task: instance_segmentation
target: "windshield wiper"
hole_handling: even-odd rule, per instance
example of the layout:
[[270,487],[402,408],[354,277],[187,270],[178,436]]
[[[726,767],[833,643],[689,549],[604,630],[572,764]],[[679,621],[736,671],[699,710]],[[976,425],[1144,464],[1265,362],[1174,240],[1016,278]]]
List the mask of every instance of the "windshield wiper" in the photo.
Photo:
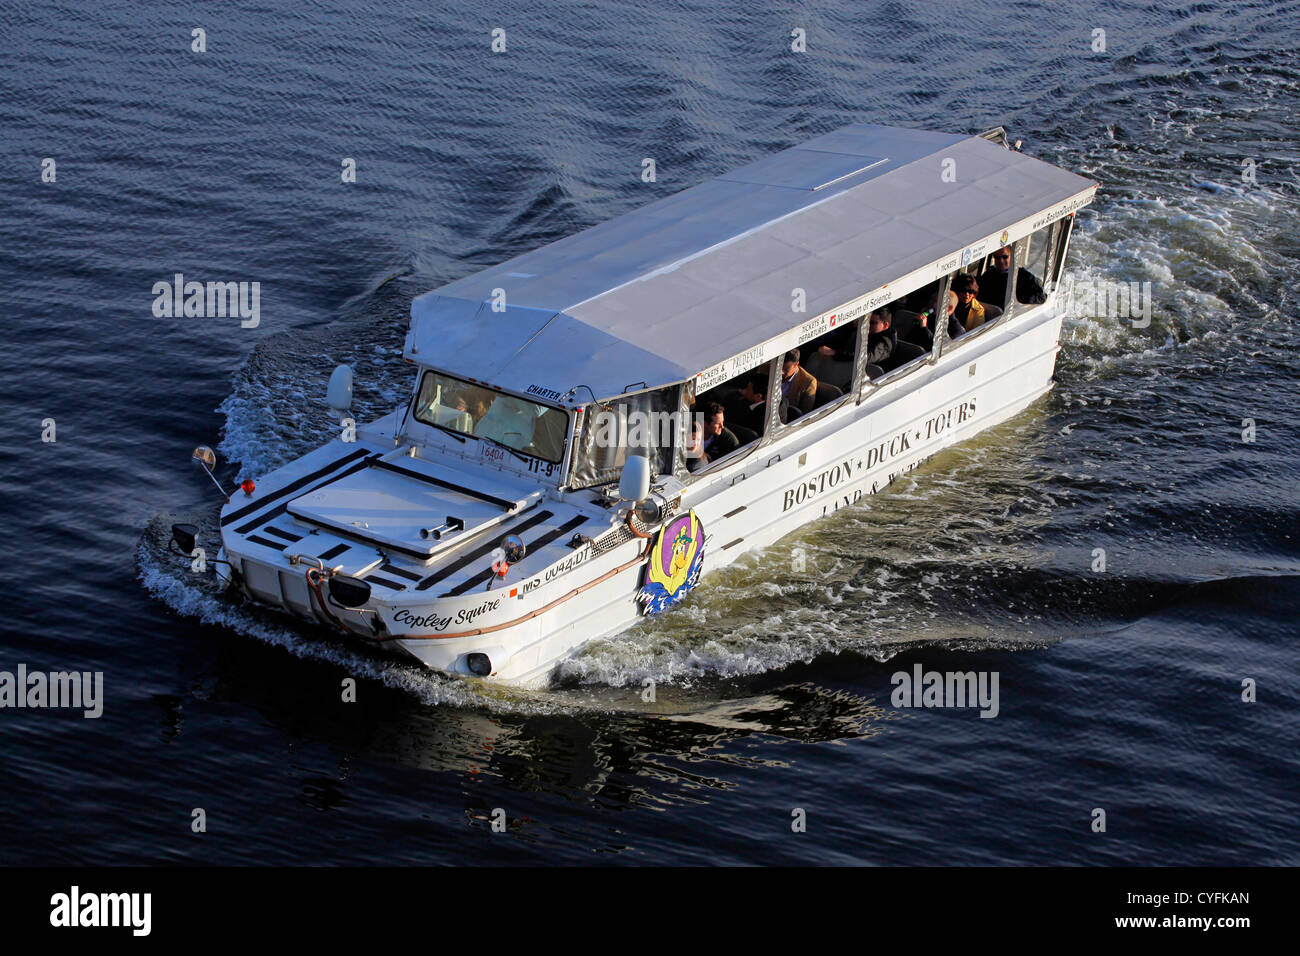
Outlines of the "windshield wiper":
[[423,423],[428,424],[445,432],[453,437],[463,444],[466,440],[465,434],[458,431],[447,426],[441,425],[431,421],[420,419]]

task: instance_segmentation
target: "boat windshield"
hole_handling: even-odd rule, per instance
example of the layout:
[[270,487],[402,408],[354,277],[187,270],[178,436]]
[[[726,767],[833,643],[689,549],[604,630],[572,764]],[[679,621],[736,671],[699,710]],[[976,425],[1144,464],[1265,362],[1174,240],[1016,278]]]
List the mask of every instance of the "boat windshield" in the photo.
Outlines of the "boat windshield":
[[565,412],[433,371],[426,371],[416,400],[415,417],[420,421],[445,430],[497,443],[522,454],[558,464],[563,458],[567,429],[567,416]]

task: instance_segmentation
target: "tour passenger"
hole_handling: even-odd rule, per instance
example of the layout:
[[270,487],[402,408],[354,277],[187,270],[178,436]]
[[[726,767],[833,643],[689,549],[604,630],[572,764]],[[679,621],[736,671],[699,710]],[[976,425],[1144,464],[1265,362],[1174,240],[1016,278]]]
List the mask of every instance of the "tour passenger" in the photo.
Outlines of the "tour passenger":
[[964,331],[971,331],[988,321],[983,305],[977,298],[979,287],[975,276],[960,274],[953,280],[952,289],[958,298],[958,304],[953,313],[953,317],[962,327]]
[[[891,326],[896,336],[896,341],[914,344],[923,349],[926,348],[925,339],[920,333],[924,331],[920,326],[920,313],[910,297],[893,300],[884,307],[891,315]],[[877,377],[870,370],[869,377]]]
[[756,373],[745,378],[741,387],[734,421],[761,436],[764,432],[768,412],[766,398],[768,383],[767,374]]
[[447,405],[440,411],[436,417],[438,424],[451,427],[465,433],[472,433],[475,422],[469,411],[466,396],[462,393],[456,393],[451,396]]
[[815,402],[817,387],[817,380],[799,365],[800,353],[797,348],[786,353],[784,358],[781,382],[781,393],[791,407],[798,407],[803,413],[811,410]]
[[883,306],[869,314],[869,333],[867,343],[867,364],[882,367],[887,364],[893,353],[897,342],[897,335],[891,326],[892,320],[892,313],[888,306]]
[[[1012,251],[1010,246],[1005,246],[995,251],[992,257],[993,268],[985,271],[981,277],[979,299],[983,302],[1003,307],[1006,301],[1007,281],[1010,274]],[[1046,300],[1046,294],[1036,277],[1027,268],[1021,267],[1016,272],[1015,287],[1017,301],[1022,304],[1043,304]]]
[[471,386],[465,388],[462,392],[466,405],[466,409],[470,415],[473,423],[477,425],[487,413],[494,399],[494,394],[480,388]]
[[722,405],[715,401],[706,405],[704,415],[702,448],[710,461],[715,461],[740,447],[736,435],[725,427],[725,411]]
[[[935,323],[935,315],[941,308],[941,299],[936,296],[932,309],[919,315],[909,340],[928,351],[932,351]],[[964,334],[965,328],[953,317],[959,298],[950,290],[947,295],[945,311],[949,338],[954,339]]]
[[707,465],[709,460],[707,453],[703,449],[703,427],[698,419],[692,422],[690,438],[686,448],[687,468],[692,473],[699,471]]

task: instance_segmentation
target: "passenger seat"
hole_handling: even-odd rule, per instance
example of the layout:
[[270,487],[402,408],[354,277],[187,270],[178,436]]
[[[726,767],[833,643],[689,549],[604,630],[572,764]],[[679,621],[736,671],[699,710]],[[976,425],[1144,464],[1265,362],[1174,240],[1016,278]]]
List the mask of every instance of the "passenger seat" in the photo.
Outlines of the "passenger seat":
[[814,409],[819,408],[842,396],[843,392],[840,388],[827,382],[818,381],[815,399],[812,408]]
[[896,344],[890,357],[880,365],[886,373],[890,372],[926,354],[924,349],[913,343],[900,340]]

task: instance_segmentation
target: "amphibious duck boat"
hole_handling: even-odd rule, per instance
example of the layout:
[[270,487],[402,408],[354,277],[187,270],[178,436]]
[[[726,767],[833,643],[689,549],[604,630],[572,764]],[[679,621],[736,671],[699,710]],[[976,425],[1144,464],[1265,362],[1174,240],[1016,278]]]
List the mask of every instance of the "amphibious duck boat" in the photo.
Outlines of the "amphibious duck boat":
[[[221,511],[221,576],[249,598],[370,642],[393,647],[440,671],[524,683],[544,683],[559,659],[709,586],[706,573],[884,487],[935,452],[1012,417],[1050,389],[1063,316],[1057,289],[1074,213],[1093,199],[1096,184],[1018,152],[999,129],[971,136],[852,124],[415,298],[403,354],[416,368],[409,399],[388,414],[235,491]],[[971,279],[999,291],[973,326],[942,322],[951,289]],[[895,345],[883,361],[867,317],[883,306],[892,312]],[[340,367],[331,381],[329,406],[341,414],[350,406],[351,371]],[[195,529],[182,526],[175,540],[189,553]]]

